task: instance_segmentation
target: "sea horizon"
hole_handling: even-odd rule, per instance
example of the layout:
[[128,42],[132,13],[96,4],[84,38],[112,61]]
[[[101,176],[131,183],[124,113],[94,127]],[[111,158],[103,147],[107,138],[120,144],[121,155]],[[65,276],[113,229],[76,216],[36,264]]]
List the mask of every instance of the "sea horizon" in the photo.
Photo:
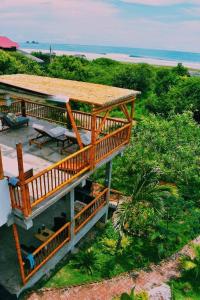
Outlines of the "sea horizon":
[[91,53],[100,54],[121,54],[127,55],[134,58],[147,58],[161,60],[165,60],[185,62],[200,63],[200,53],[196,52],[182,51],[178,50],[150,49],[146,48],[124,47],[125,46],[120,47],[118,46],[92,45],[72,44],[56,43],[34,42],[36,43],[28,42],[30,43],[25,42],[21,42],[19,46],[23,49],[29,49],[29,48],[37,50],[43,50],[48,51],[51,46],[52,51],[66,51]]

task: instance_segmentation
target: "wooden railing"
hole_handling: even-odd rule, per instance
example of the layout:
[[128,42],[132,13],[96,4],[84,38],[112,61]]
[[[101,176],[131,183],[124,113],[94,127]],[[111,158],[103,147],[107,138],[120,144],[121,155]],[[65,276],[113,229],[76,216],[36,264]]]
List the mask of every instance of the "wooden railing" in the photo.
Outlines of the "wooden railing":
[[[77,127],[87,130],[90,130],[91,132],[92,122],[92,117],[90,113],[72,110],[73,114]],[[122,127],[127,124],[127,121],[121,120],[114,118],[110,118],[108,117],[101,131],[102,131],[102,133],[106,134],[110,133],[119,128]],[[103,117],[101,116],[97,116],[96,119],[96,127],[98,128],[100,125],[103,119]]]
[[129,136],[131,125],[129,124],[125,125],[125,126],[102,138],[97,141],[95,147],[95,163],[97,163],[105,158],[110,155],[120,147],[128,143],[129,141]]
[[8,106],[3,104],[4,105],[0,105],[0,112],[6,113],[10,113],[9,112],[17,114],[17,115],[21,113],[22,109],[22,102],[20,101],[14,101],[16,102],[11,102],[11,105]]
[[[25,181],[26,199],[22,199],[23,201],[15,197],[14,203],[17,209],[21,203],[26,203],[26,207],[21,207],[26,216],[26,212],[30,214],[33,207],[34,207],[47,198],[79,176],[83,173],[90,169],[90,152],[91,146],[88,146],[77,152],[69,156],[55,164],[33,176]],[[17,196],[19,195],[23,198],[22,193],[17,192]],[[16,193],[16,187],[12,194]]]
[[[72,181],[91,168],[91,151],[93,151],[93,147],[95,152],[95,164],[97,164],[102,160],[110,155],[119,148],[124,145],[128,143],[129,140],[130,124],[123,127],[104,137],[96,141],[95,146],[90,145],[90,146],[84,148],[42,171],[26,180],[23,185],[18,185],[15,187],[11,187],[11,199],[13,208],[19,209],[23,212],[25,216],[29,216],[31,213],[33,208],[46,199],[68,184]],[[25,193],[21,192],[25,190]]]
[[75,234],[94,216],[106,203],[106,197],[108,190],[108,188],[106,188],[90,203],[86,206],[85,206],[83,210],[82,210],[76,215],[74,219],[75,223],[75,229],[74,227]]
[[25,102],[26,114],[26,115],[40,119],[46,120],[52,122],[54,122],[58,124],[65,125],[66,127],[66,109],[60,107],[52,106],[35,102],[25,100],[27,101],[23,101]]
[[[53,106],[36,102],[25,100],[20,100],[12,102],[10,106],[0,105],[0,112],[4,112],[6,113],[10,112],[18,114],[22,112],[23,106],[24,104],[24,113],[28,116],[34,117],[40,119],[66,126],[67,122],[67,116],[66,109],[61,107]],[[90,113],[73,110],[72,111],[77,127],[81,129],[90,130],[91,132],[92,122],[92,117]],[[119,128],[127,124],[127,121],[114,118],[108,117],[102,129],[102,133],[106,134],[110,133]],[[98,128],[100,124],[104,118],[101,116],[97,116],[96,121],[96,125]]]
[[30,268],[30,265],[28,261],[23,264],[24,268],[25,278],[26,281],[28,281],[30,277],[34,275],[38,270],[40,268],[59,250],[68,242],[70,241],[70,223],[71,222],[67,223],[60,229],[54,234],[44,243],[32,253],[32,257],[34,261],[34,265],[33,268]]
[[[25,259],[22,255],[23,263],[23,267],[24,277],[26,282],[58,251],[67,243],[70,241],[70,232],[71,224],[72,223],[68,222],[61,228],[50,237],[46,242],[42,243],[40,247],[39,247],[30,255],[32,260],[32,268],[30,262],[30,257]],[[86,225],[107,202],[106,195],[107,197],[108,188],[106,188],[101,192],[100,192],[98,196],[75,216],[74,221],[74,233],[77,234],[80,230],[80,229]]]
[[[43,201],[86,171],[92,168],[102,160],[110,155],[120,147],[128,143],[129,142],[130,134],[131,124],[126,121],[112,118],[107,118],[106,121],[101,129],[103,136],[95,142],[95,144],[88,146],[64,159],[26,180],[15,187],[11,187],[11,199],[13,208],[23,211],[25,216],[29,216],[33,208],[41,202]],[[12,103],[8,108],[6,105],[0,106],[0,111],[5,112],[13,112],[17,114],[22,113],[26,115],[57,123],[61,125],[66,125],[66,110],[63,108],[51,106],[44,104],[24,100],[20,100]],[[78,127],[87,130],[91,130],[92,117],[89,113],[77,111],[73,111],[74,118]],[[101,116],[96,116],[96,128],[98,128],[104,118]]]
[[[29,101],[25,101],[26,113],[29,117],[30,116],[49,121],[57,123],[66,126],[67,122],[67,118],[66,109],[59,107],[51,106],[44,104]],[[78,128],[92,131],[91,130],[92,117],[90,113],[73,110],[72,109],[73,116],[76,124]],[[125,121],[113,118],[107,118],[107,119],[102,129],[103,134],[104,133],[109,133],[127,124],[127,121]],[[97,116],[96,121],[97,128],[100,124],[103,118],[102,116]]]
[[17,184],[16,186],[12,186],[10,185],[9,187],[10,191],[10,195],[11,199],[12,207],[19,210],[24,211],[25,202],[22,199],[22,195],[20,186]]

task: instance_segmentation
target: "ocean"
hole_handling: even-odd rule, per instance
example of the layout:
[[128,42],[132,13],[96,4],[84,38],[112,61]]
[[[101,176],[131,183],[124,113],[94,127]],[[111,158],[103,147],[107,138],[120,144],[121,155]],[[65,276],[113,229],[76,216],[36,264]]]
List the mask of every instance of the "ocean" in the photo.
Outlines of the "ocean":
[[105,46],[89,45],[63,44],[58,44],[40,43],[36,44],[32,43],[20,43],[20,47],[24,49],[36,49],[49,50],[51,44],[52,51],[56,50],[65,51],[77,51],[77,53],[82,52],[88,53],[103,54],[113,54],[111,53],[120,54],[124,54],[128,55],[132,57],[141,58],[148,58],[164,60],[178,61],[185,62],[200,63],[200,53],[196,53],[179,51],[161,50],[140,48],[120,47]]

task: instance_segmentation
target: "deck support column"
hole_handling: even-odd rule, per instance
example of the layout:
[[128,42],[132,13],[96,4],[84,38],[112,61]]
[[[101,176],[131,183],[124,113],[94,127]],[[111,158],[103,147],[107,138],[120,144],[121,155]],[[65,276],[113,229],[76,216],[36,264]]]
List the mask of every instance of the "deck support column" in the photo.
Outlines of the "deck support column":
[[108,192],[106,194],[106,201],[107,209],[105,214],[103,218],[102,219],[103,222],[106,223],[108,219],[108,211],[109,207],[110,193],[111,184],[112,176],[112,160],[106,163],[105,185],[105,187],[109,188],[108,189]]
[[[66,195],[67,211],[66,213],[67,217],[67,221],[71,222],[70,223],[70,239],[73,245],[74,237],[74,232],[75,228],[74,219],[74,203],[75,199],[74,194],[74,189],[73,189]],[[72,249],[73,251],[73,246]]]

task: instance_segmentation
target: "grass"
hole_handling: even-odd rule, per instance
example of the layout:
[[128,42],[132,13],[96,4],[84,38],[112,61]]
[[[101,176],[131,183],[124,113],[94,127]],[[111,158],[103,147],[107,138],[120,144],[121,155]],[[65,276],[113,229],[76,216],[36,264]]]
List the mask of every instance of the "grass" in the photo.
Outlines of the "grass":
[[200,298],[200,285],[199,280],[195,280],[194,278],[180,278],[180,279],[175,281],[175,280],[170,282],[170,285],[172,289],[173,299],[174,300],[199,300]]
[[[61,263],[49,279],[42,282],[41,285],[48,288],[61,288],[69,286],[83,284],[111,278],[123,273],[133,270],[139,270],[143,268],[147,268],[151,262],[158,263],[163,258],[170,255],[179,249],[191,239],[185,231],[181,232],[183,230],[182,225],[185,229],[186,224],[181,224],[181,229],[176,223],[176,227],[181,240],[175,248],[175,240],[170,241],[170,245],[169,249],[165,248],[164,256],[158,257],[157,251],[155,248],[155,244],[146,240],[140,238],[136,239],[124,239],[122,242],[122,248],[116,253],[116,246],[117,234],[114,230],[111,222],[109,222],[104,229],[96,229],[96,233],[92,240],[84,240],[84,242],[78,253],[72,256]],[[171,231],[175,225],[175,224],[172,225]],[[87,266],[91,267],[92,272]],[[187,230],[191,231],[191,227]]]
[[[96,233],[93,239],[85,241],[77,254],[73,255],[69,258],[62,262],[57,268],[50,278],[41,282],[41,287],[52,288],[62,288],[68,286],[76,285],[98,281],[112,277],[132,269],[135,261],[132,257],[126,257],[126,255],[120,254],[115,254],[114,250],[116,243],[117,235],[112,226],[110,221],[105,228],[101,228],[95,229]],[[91,264],[92,273],[89,272],[85,265],[90,265],[90,255],[88,249],[91,249],[94,256],[94,258]]]
[[81,284],[88,283],[100,280],[100,279],[97,273],[96,276],[94,273],[91,275],[88,274],[84,272],[84,273],[80,270],[76,269],[69,263],[64,266],[51,278],[44,284],[44,287],[48,288],[52,288],[54,287],[59,288],[63,288],[67,286],[77,285]]

